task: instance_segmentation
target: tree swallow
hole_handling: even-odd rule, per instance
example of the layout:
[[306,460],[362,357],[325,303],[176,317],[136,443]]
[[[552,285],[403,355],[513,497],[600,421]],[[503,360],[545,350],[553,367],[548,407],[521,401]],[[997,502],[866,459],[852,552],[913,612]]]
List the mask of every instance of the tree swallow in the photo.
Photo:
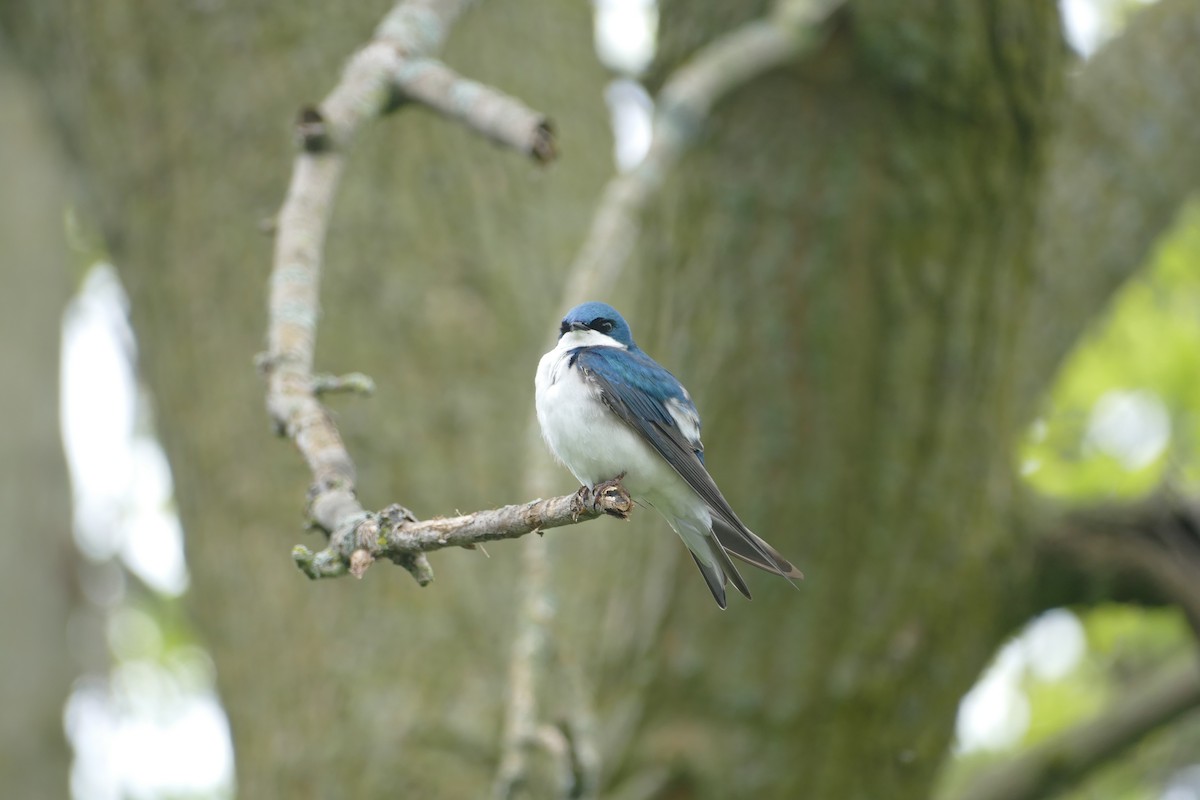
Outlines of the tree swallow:
[[558,345],[540,359],[535,381],[535,404],[542,435],[555,457],[589,489],[618,479],[633,499],[656,509],[683,540],[720,608],[726,608],[726,585],[731,582],[748,599],[750,591],[729,557],[733,556],[763,570],[790,579],[804,576],[769,544],[749,530],[736,515],[705,468],[699,415],[686,389],[666,370],[636,346],[628,324],[614,308],[601,302],[587,302],[572,309],[562,320]]

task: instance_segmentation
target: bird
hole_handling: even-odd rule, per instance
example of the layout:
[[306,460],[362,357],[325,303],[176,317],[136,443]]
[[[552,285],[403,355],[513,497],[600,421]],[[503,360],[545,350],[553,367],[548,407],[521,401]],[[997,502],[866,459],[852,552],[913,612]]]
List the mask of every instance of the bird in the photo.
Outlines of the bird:
[[802,573],[768,543],[748,529],[727,502],[705,466],[699,413],[684,385],[636,345],[627,321],[609,304],[593,301],[574,306],[562,319],[556,346],[540,358],[535,379],[535,407],[541,432],[550,452],[589,490],[618,481],[636,503],[657,510],[684,542],[720,609],[726,608],[726,586],[731,583],[747,600],[752,595],[730,556],[790,580],[803,578]]

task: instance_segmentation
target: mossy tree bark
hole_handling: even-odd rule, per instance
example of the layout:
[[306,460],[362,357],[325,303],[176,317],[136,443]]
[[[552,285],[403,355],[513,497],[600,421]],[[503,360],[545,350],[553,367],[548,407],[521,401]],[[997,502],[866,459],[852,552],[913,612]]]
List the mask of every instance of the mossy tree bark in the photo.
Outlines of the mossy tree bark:
[[0,58],[0,126],[7,143],[0,153],[0,286],[0,317],[5,324],[0,355],[6,377],[0,399],[0,505],[4,510],[6,556],[0,559],[0,580],[6,599],[0,627],[0,767],[6,793],[24,797],[65,797],[69,756],[63,729],[63,708],[75,671],[96,665],[80,658],[97,637],[93,616],[77,612],[70,632],[66,627],[71,613],[80,611],[75,557],[70,534],[70,495],[59,427],[57,395],[61,314],[71,289],[62,229],[65,177],[64,165],[33,86],[8,59]]
[[[647,512],[631,526],[603,523],[553,537],[553,588],[558,610],[555,682],[567,672],[592,713],[608,791],[647,785],[692,796],[927,798],[950,740],[958,701],[1005,635],[1032,610],[1029,547],[1011,445],[1051,373],[1024,334],[1032,318],[1056,345],[1077,338],[1093,309],[1057,317],[1043,298],[1061,268],[1086,281],[1087,264],[1046,264],[1038,222],[1068,60],[1052,3],[909,3],[853,2],[816,60],[762,77],[720,105],[703,138],[651,210],[635,264],[605,296],[627,312],[643,346],[685,379],[705,416],[708,462],[735,508],[810,575],[798,593],[781,582],[752,579],[756,600],[719,613],[664,525]],[[296,460],[270,445],[250,358],[260,343],[269,246],[253,229],[283,195],[285,121],[300,102],[319,96],[384,7],[348,12],[319,4],[162,7],[150,2],[87,4],[38,0],[0,17],[25,35],[25,58],[41,68],[86,173],[128,287],[188,532],[196,613],[212,647],[236,739],[240,791],[246,796],[428,796],[479,796],[494,771],[518,568],[515,546],[434,556],[437,582],[426,591],[376,566],[365,581],[303,582],[286,557],[305,476]],[[425,516],[518,500],[534,363],[554,324],[565,265],[581,239],[609,161],[598,69],[591,65],[586,7],[483,4],[455,29],[445,60],[547,112],[557,121],[563,160],[546,172],[417,111],[369,130],[354,155],[333,224],[318,366],[370,372],[380,384],[376,400],[338,404],[339,423],[361,470],[360,492],[369,508],[397,499]],[[764,5],[663,3],[664,69]],[[1096,305],[1112,288],[1111,276],[1097,276]]]
[[[1023,545],[1012,532],[1018,355],[1014,345],[1032,281],[1033,219],[1065,55],[1054,7],[1040,4],[904,5],[855,3],[817,62],[765,76],[720,106],[705,140],[681,168],[649,223],[634,318],[652,321],[651,352],[675,352],[706,416],[709,463],[728,496],[742,498],[744,514],[810,574],[799,598],[787,586],[765,585],[753,603],[716,618],[699,605],[681,604],[669,627],[690,640],[669,651],[653,684],[647,730],[652,760],[677,750],[703,785],[740,786],[748,796],[923,797],[951,739],[957,702],[1015,621],[1006,578],[995,570]],[[707,10],[668,1],[662,9],[665,57],[681,57],[708,37],[762,11],[742,4]]]

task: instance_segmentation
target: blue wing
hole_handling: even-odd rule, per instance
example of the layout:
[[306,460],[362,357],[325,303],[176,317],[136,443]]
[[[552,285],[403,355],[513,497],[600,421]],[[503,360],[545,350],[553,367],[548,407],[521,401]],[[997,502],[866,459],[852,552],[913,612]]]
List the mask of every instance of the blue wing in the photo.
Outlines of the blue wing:
[[[662,436],[672,440],[679,450],[688,451],[703,465],[703,445],[700,439],[700,420],[698,412],[686,391],[673,375],[639,350],[628,351],[610,347],[584,347],[576,350],[571,364],[581,369],[585,377],[600,389],[602,399],[615,413],[651,442],[676,470],[692,459],[684,458],[684,464],[677,464],[671,455],[676,448],[668,448],[665,453],[654,440]],[[668,403],[694,424],[694,430],[684,433],[668,407]]]
[[[791,563],[744,525],[723,496],[704,466],[699,417],[689,396],[675,377],[639,350],[621,350],[609,347],[584,347],[575,351],[572,363],[599,389],[602,402],[643,437],[689,485],[706,504],[713,518],[713,532],[723,548],[733,555],[761,569],[790,578],[803,576]],[[682,431],[670,409],[672,405],[683,418],[695,421],[694,431]]]

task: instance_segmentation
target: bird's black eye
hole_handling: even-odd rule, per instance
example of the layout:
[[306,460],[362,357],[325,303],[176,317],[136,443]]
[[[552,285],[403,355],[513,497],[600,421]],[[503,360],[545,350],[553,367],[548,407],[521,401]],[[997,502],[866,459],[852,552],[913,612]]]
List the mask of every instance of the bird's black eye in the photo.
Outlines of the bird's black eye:
[[590,323],[589,327],[601,333],[606,334],[611,333],[614,327],[613,321],[605,318],[596,318]]

